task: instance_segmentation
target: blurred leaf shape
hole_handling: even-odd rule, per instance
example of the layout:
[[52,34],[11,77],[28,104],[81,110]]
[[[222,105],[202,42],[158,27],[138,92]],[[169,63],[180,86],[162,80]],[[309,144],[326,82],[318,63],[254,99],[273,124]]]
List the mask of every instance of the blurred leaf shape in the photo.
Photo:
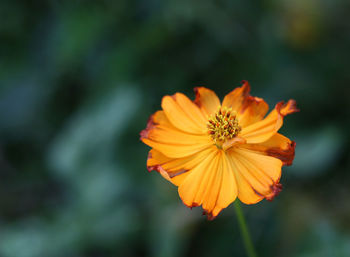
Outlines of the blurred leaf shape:
[[57,20],[57,26],[54,27],[51,39],[52,41],[50,45],[52,47],[49,50],[59,67],[63,67],[67,68],[66,65],[73,65],[80,61],[83,56],[90,51],[100,39],[102,34],[108,26],[112,20],[112,17],[101,10],[99,6],[95,5],[86,5],[86,8],[79,8],[67,9],[61,12]]
[[296,252],[295,257],[346,257],[350,256],[350,236],[342,233],[329,223],[324,220],[317,223],[313,224],[309,231],[307,231],[301,239],[297,248]]
[[121,87],[116,89],[115,92],[111,92],[109,96],[101,98],[98,103],[86,106],[81,110],[75,116],[71,118],[66,127],[56,139],[53,144],[49,156],[48,161],[53,170],[61,174],[65,174],[70,176],[78,171],[84,165],[93,163],[110,158],[114,159],[113,155],[115,155],[113,148],[116,143],[118,136],[127,126],[138,107],[140,96],[138,91],[134,88]]
[[295,140],[297,143],[295,159],[293,165],[290,169],[292,170],[293,175],[301,177],[309,177],[316,176],[323,172],[331,171],[330,167],[336,162],[340,152],[344,145],[343,135],[338,127],[330,126],[326,126],[317,130],[309,131],[295,137]]
[[53,173],[64,184],[63,188],[68,191],[67,196],[62,205],[51,207],[52,217],[48,219],[29,217],[3,227],[0,233],[2,239],[0,243],[0,256],[17,257],[57,256],[76,255],[84,250],[93,242],[98,242],[99,246],[106,247],[118,244],[122,245],[125,240],[139,228],[140,216],[136,205],[132,203],[128,197],[131,187],[125,170],[116,158],[117,154],[115,148],[119,136],[127,127],[138,107],[140,96],[138,89],[120,85],[106,96],[98,97],[94,102],[82,107],[80,111],[70,119],[54,141],[48,153],[47,162]]

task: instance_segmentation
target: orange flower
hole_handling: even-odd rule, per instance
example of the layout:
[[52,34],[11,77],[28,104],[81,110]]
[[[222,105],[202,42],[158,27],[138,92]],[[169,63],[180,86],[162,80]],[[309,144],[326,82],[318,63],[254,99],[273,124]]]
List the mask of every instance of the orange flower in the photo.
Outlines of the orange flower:
[[157,112],[150,117],[146,129],[140,133],[142,142],[151,147],[147,162],[148,171],[156,170],[166,179],[178,187],[178,192],[184,204],[189,207],[202,206],[209,219],[215,218],[223,208],[225,208],[238,197],[244,204],[255,204],[263,199],[272,200],[281,190],[283,186],[279,183],[282,165],[291,165],[294,158],[295,142],[278,133],[283,123],[284,116],[298,111],[295,100],[289,100],[286,104],[279,102],[271,112],[264,118],[268,110],[268,105],[263,99],[250,96],[250,87],[247,81],[243,81],[243,86],[235,89],[225,97],[222,104],[213,91],[203,87],[195,88],[196,98],[193,102],[181,93],[163,97],[161,106],[163,110]]

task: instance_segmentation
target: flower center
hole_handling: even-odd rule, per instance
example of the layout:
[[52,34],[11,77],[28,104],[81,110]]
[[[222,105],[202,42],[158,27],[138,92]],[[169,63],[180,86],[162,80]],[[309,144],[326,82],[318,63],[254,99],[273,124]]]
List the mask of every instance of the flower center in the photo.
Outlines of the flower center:
[[222,144],[227,140],[231,139],[235,137],[240,133],[241,129],[238,123],[236,116],[236,112],[231,109],[233,108],[222,107],[219,111],[214,114],[210,116],[207,125],[208,131],[210,135],[213,139],[216,145],[221,148]]

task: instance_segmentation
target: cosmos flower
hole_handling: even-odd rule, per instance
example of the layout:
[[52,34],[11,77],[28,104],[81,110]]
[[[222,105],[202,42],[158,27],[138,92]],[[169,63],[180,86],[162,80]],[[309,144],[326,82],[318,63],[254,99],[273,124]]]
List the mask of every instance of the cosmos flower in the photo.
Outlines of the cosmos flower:
[[240,201],[246,204],[255,204],[263,199],[272,200],[281,190],[283,186],[279,183],[282,165],[291,165],[294,158],[295,143],[278,132],[283,123],[283,118],[287,115],[297,111],[295,100],[290,100],[286,103],[281,102],[277,103],[274,109],[265,117],[268,110],[268,105],[263,99],[251,96],[249,83],[243,80],[243,85],[225,96],[222,103],[213,91],[203,87],[195,88],[196,98],[192,101],[180,92],[170,96],[164,96],[162,100],[162,110],[158,111],[151,116],[146,127],[140,134],[142,142],[151,147],[147,162],[148,171],[156,170],[167,180],[177,186],[179,195],[185,205],[189,207],[201,206],[210,219],[214,218],[238,197]]

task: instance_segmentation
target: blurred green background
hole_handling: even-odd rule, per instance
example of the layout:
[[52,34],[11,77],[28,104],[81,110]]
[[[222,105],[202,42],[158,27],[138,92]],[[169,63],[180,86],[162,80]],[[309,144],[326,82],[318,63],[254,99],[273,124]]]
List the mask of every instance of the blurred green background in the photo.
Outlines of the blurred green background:
[[207,221],[200,208],[189,209],[182,204],[175,188],[155,172],[148,173],[145,164],[149,148],[140,142],[138,133],[145,127],[149,115],[158,110],[163,95],[182,92],[193,98],[193,86],[205,86],[216,91],[221,98],[246,79],[252,84],[252,95],[264,98],[272,109],[279,100],[296,99],[301,112],[287,117],[281,132],[297,142],[295,165],[283,168],[282,183],[285,189],[272,203],[263,201],[256,205],[243,207],[259,256],[316,257],[350,257],[350,146],[350,60],[350,2],[346,0],[268,0],[172,1],[168,0],[32,1],[0,0],[0,150],[0,257],[82,257],[143,256],[166,257],[189,256],[246,256],[232,204],[212,222]]

